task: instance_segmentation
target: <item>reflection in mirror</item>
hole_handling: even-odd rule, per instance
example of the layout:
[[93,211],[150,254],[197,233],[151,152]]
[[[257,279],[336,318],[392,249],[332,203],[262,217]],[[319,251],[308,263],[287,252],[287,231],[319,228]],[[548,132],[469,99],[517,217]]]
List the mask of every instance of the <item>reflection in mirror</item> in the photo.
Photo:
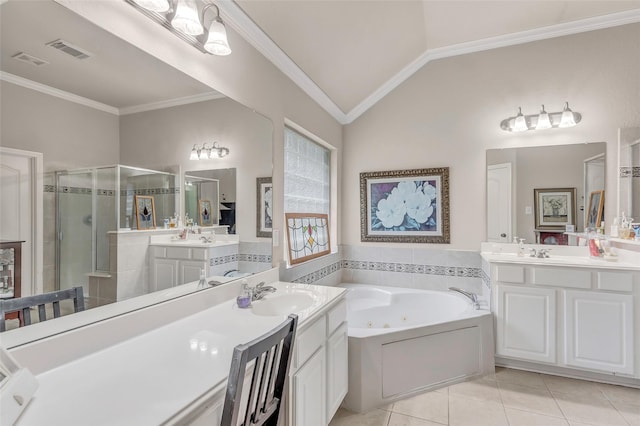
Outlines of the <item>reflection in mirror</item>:
[[[524,238],[526,243],[568,244],[570,239],[565,233],[565,225],[536,230],[534,189],[576,189],[575,222],[575,231],[579,233],[584,232],[586,203],[591,192],[605,189],[605,161],[606,143],[580,144],[498,149],[487,150],[487,240],[493,242],[512,242],[514,238]],[[572,212],[565,212],[570,217]]]
[[628,217],[632,218],[635,223],[640,222],[640,127],[620,129],[618,150],[619,158],[619,204],[617,214],[622,215],[623,213]]
[[[23,246],[23,273],[22,295],[37,294],[77,285],[83,286],[89,307],[111,304],[149,293],[156,287],[150,281],[148,258],[150,236],[172,236],[176,231],[163,229],[164,220],[178,213],[184,219],[182,185],[158,182],[142,182],[147,178],[130,176],[103,166],[122,164],[121,171],[133,171],[142,168],[180,176],[186,169],[222,167],[233,169],[232,192],[224,188],[224,178],[200,174],[202,170],[187,174],[195,177],[219,180],[218,205],[236,201],[235,183],[253,189],[256,177],[270,175],[272,126],[269,120],[85,20],[55,1],[44,0],[35,2],[4,2],[0,5],[2,118],[1,132],[2,148],[43,153],[44,191],[37,204],[44,213],[42,227],[43,241],[28,241],[41,250],[41,261]],[[227,267],[251,273],[271,268],[271,240],[252,238],[256,214],[254,207],[229,215],[229,226],[238,231],[239,247]],[[190,162],[189,155],[192,146],[220,136],[231,149],[231,154],[223,159]],[[137,231],[133,213],[135,195],[154,197],[157,230]],[[58,38],[89,53],[88,57],[80,60],[46,44]],[[88,209],[81,211],[74,203],[60,213],[55,197],[64,194],[80,199]],[[68,256],[65,262],[58,246],[72,242],[79,256]],[[254,206],[255,192],[247,190],[238,196],[241,205]],[[216,194],[202,187],[200,198],[213,200]],[[28,55],[44,60],[39,66],[24,60]],[[131,309],[142,307],[147,299],[142,298],[140,304],[128,303]],[[224,213],[210,220],[224,223]],[[82,257],[85,266],[71,265]],[[11,228],[3,216],[2,229]],[[47,20],[34,20],[33,16],[47,16]],[[175,297],[181,291],[173,291],[165,297]],[[114,206],[118,202],[120,207],[116,216]],[[111,219],[102,220],[108,210]],[[195,219],[200,216],[190,211],[189,215]],[[213,208],[214,214],[224,210]],[[90,311],[108,312],[99,308]],[[66,228],[60,233],[63,222]]]
[[194,224],[200,227],[219,225],[220,219],[220,208],[215,208],[219,203],[219,188],[220,182],[216,179],[201,178],[188,175],[184,175],[185,204],[185,223],[190,226],[190,220]]
[[[247,235],[252,231],[248,229],[237,230],[236,221],[236,211],[237,207],[236,198],[236,168],[229,168],[225,169],[217,169],[197,170],[187,171],[185,175],[185,186],[189,180],[194,181],[199,180],[201,186],[203,182],[218,182],[218,195],[209,199],[213,201],[212,205],[216,215],[219,219],[219,225],[227,227],[227,233],[232,234],[241,233],[241,235]],[[197,206],[197,199],[194,203],[194,191],[189,189],[189,192],[185,192],[185,205]]]

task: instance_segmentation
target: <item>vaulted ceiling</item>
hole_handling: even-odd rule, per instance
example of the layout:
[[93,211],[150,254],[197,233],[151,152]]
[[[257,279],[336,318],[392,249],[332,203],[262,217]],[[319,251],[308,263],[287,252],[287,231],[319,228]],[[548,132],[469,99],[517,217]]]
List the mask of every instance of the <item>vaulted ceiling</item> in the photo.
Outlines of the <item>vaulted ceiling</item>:
[[[237,5],[269,39],[255,45],[282,67],[341,122],[350,122],[414,72],[431,60],[443,57],[640,21],[640,1],[606,1],[505,0],[501,1],[469,0],[236,0],[231,5]],[[235,25],[238,13],[228,2],[221,2]],[[277,55],[278,48],[286,58]]]

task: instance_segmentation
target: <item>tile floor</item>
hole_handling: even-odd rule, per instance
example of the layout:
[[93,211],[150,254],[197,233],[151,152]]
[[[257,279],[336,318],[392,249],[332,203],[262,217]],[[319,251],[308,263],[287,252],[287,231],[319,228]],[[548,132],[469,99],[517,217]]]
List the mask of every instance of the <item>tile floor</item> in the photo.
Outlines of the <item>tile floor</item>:
[[624,387],[503,368],[496,368],[496,373],[476,380],[458,384],[403,400],[363,414],[357,414],[341,408],[332,420],[330,426],[494,426],[586,426],[631,425],[640,426],[640,390]]

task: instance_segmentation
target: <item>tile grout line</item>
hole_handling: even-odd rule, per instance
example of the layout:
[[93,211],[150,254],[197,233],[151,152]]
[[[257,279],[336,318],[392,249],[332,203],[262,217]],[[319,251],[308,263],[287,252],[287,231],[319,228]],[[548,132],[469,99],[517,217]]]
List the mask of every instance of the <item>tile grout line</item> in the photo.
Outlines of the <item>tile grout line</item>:
[[560,405],[555,395],[549,387],[544,379],[544,377],[541,377],[544,385],[547,390],[551,396],[559,411],[562,415],[567,424],[570,424],[570,420]]
[[[600,387],[598,383],[597,385],[598,389],[602,394],[604,398],[613,408],[620,416],[627,425],[631,425],[631,424],[627,419],[620,411],[616,406],[614,403]],[[622,403],[626,403],[623,400]]]

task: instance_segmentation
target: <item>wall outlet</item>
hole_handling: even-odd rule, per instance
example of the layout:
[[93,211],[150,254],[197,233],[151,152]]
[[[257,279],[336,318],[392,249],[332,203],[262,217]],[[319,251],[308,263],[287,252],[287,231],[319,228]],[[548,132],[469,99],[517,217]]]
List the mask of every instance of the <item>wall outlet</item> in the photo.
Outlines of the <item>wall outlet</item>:
[[525,209],[525,214],[527,215],[531,215],[532,213],[532,207],[530,206],[526,206]]

